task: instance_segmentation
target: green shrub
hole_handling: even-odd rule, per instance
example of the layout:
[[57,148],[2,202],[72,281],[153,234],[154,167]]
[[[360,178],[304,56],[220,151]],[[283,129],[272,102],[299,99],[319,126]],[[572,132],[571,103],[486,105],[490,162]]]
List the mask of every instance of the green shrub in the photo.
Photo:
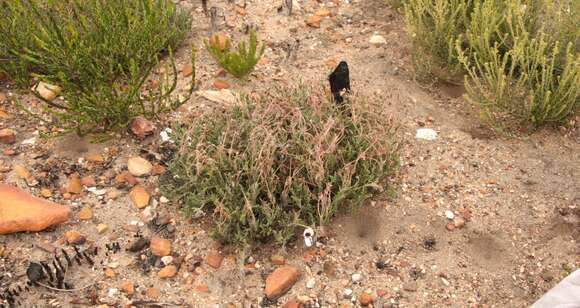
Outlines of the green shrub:
[[214,236],[223,242],[248,245],[255,241],[274,239],[277,243],[284,244],[293,236],[297,226],[314,226],[324,224],[341,208],[356,208],[383,187],[390,188],[387,178],[393,175],[398,165],[398,144],[395,134],[396,128],[380,107],[363,101],[354,102],[348,113],[340,110],[328,98],[315,93],[303,86],[290,89],[272,89],[259,98],[243,96],[237,105],[211,113],[184,127],[178,127],[174,130],[177,152],[168,169],[174,177],[161,185],[165,194],[182,202],[184,209],[190,213],[211,213],[215,218]]
[[150,89],[146,91],[144,85],[152,70],[158,64],[161,53],[170,54],[185,37],[190,28],[191,21],[187,13],[180,10],[169,0],[141,0],[137,1],[105,0],[66,0],[56,1],[34,0],[7,0],[0,2],[0,72],[5,72],[9,77],[23,85],[29,86],[31,82],[38,79],[62,87],[65,101],[57,103],[47,103],[47,111],[54,115],[59,125],[70,130],[74,129],[80,134],[101,132],[123,127],[136,113],[151,116],[170,105],[168,98],[175,88],[176,78],[172,57],[170,61],[173,66],[173,81],[169,81],[168,74],[162,79],[160,89]]
[[416,56],[415,64],[418,72],[434,76],[439,79],[450,80],[449,76],[467,75],[465,81],[468,99],[479,107],[483,116],[494,127],[501,130],[511,130],[524,126],[536,127],[544,124],[561,123],[580,110],[580,90],[578,86],[580,73],[580,23],[577,18],[578,4],[564,0],[475,0],[471,1],[409,0],[405,6],[407,26],[412,37]]
[[205,43],[206,47],[221,67],[234,76],[238,78],[242,78],[249,74],[254,68],[263,54],[266,46],[263,43],[259,48],[256,32],[251,29],[249,36],[249,41],[247,44],[244,42],[239,42],[234,52],[230,50],[230,40],[225,37],[225,49],[220,46],[219,40],[214,40],[213,42],[207,41]]

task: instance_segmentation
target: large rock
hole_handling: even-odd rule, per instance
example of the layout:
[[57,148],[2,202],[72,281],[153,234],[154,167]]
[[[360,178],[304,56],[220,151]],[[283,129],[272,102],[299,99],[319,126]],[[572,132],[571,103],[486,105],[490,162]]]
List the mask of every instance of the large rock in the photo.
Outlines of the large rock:
[[150,174],[153,166],[150,162],[145,159],[141,157],[133,157],[129,158],[127,163],[128,171],[134,176],[138,177],[145,176]]
[[286,266],[275,269],[266,279],[265,293],[267,298],[271,300],[276,299],[281,296],[285,293],[297,282],[301,275],[298,269],[294,267],[290,266]]
[[43,199],[37,198],[22,190],[5,184],[0,184],[0,234],[6,234],[25,231],[41,231],[53,225],[67,221],[70,211],[68,207],[59,204],[53,203]]

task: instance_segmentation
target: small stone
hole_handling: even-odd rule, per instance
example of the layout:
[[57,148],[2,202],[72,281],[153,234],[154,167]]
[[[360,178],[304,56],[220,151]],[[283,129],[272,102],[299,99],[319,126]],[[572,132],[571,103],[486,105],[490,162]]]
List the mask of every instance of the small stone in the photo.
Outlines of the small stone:
[[229,83],[228,83],[225,81],[220,79],[216,79],[213,84],[214,87],[221,90],[222,89],[229,89],[230,87]]
[[16,142],[16,133],[14,130],[7,128],[5,129],[1,129],[0,132],[0,142],[6,144],[12,144]]
[[301,307],[301,303],[295,298],[293,298],[289,300],[281,307],[284,308],[299,308]]
[[455,226],[453,222],[450,222],[446,224],[446,228],[448,231],[452,231],[455,230]]
[[315,287],[316,283],[316,282],[315,278],[310,278],[306,283],[306,287],[309,289],[313,289]]
[[119,287],[120,290],[128,295],[133,295],[135,291],[135,288],[133,282],[126,280],[127,281],[123,281]]
[[373,35],[372,35],[369,40],[369,43],[375,45],[382,45],[387,43],[386,39],[382,36],[377,34]]
[[285,263],[285,257],[281,255],[273,255],[272,257],[271,255],[271,260],[272,264],[277,265],[284,265]]
[[133,188],[129,194],[129,196],[134,205],[139,209],[142,209],[148,206],[150,200],[150,196],[149,194],[144,187],[138,185]]
[[347,288],[343,290],[343,296],[345,299],[349,299],[352,298],[353,292],[353,290],[348,288]]
[[17,176],[22,179],[27,179],[31,178],[31,174],[30,173],[24,166],[18,164],[13,166],[13,168]]
[[66,188],[66,192],[73,194],[77,194],[81,193],[82,189],[82,185],[81,180],[78,174],[75,174],[71,175],[68,181]]
[[157,163],[155,164],[154,164],[152,169],[151,172],[152,175],[160,175],[166,172],[166,168],[162,165]]
[[127,163],[128,171],[129,171],[131,175],[138,177],[149,175],[151,172],[153,167],[151,163],[145,159],[141,157],[132,157],[130,158],[129,158]]
[[53,196],[51,195],[53,195],[51,190],[47,188],[41,188],[40,192],[41,196],[45,197],[43,198],[49,198]]
[[206,263],[207,261],[208,265],[215,269],[217,269],[220,267],[224,257],[217,253],[211,253],[206,259]]
[[360,282],[362,279],[362,275],[359,273],[356,273],[352,274],[351,278],[354,283]]
[[329,9],[325,8],[321,8],[315,12],[315,15],[322,17],[327,17],[331,15],[331,13]]
[[271,300],[276,299],[285,293],[297,282],[301,275],[298,269],[294,267],[288,266],[278,268],[271,273],[266,279],[265,293],[267,298]]
[[306,20],[306,24],[311,27],[316,28],[320,28],[322,18],[320,17],[322,16],[314,15],[310,15]]
[[138,252],[142,250],[147,246],[150,245],[150,241],[146,238],[142,237],[140,237],[132,243],[127,250],[131,252]]
[[169,202],[169,198],[168,200],[165,196],[161,196],[159,200],[161,202],[159,203],[165,204]]
[[183,77],[188,77],[192,75],[193,73],[193,65],[190,63],[186,63],[188,64],[184,64],[181,68],[181,73]]
[[173,257],[171,256],[165,256],[161,258],[161,260],[164,265],[168,265],[172,263],[173,261]]
[[92,154],[85,156],[85,160],[86,160],[90,162],[94,162],[101,163],[105,161],[103,155],[99,154]]
[[153,288],[148,288],[146,291],[146,296],[151,299],[156,299],[160,297],[161,295],[161,293],[159,289],[152,287]]
[[373,296],[366,292],[362,292],[359,297],[359,301],[362,306],[367,306],[371,305],[374,301]]
[[459,229],[465,226],[465,220],[462,218],[458,216],[453,219],[453,223],[454,227]]
[[207,284],[198,284],[200,285],[196,285],[194,289],[195,289],[195,291],[202,293],[210,293],[210,290]]
[[144,117],[143,116],[140,116],[133,118],[130,123],[129,126],[130,131],[137,137],[141,139],[143,139],[148,136],[152,134],[155,129],[155,125]]
[[60,93],[61,92],[61,88],[57,86],[46,83],[41,81],[34,88],[33,86],[33,91],[37,92],[40,96],[46,100],[51,101],[55,99]]
[[161,257],[165,256],[170,255],[171,251],[171,243],[169,240],[158,237],[154,237],[151,239],[150,246],[151,252],[156,256]]
[[120,191],[114,188],[112,189],[110,189],[106,194],[106,199],[109,200],[113,200],[117,199],[120,195],[121,194]]
[[161,269],[158,273],[158,277],[163,279],[170,278],[175,276],[177,272],[177,267],[173,265],[168,265]]
[[108,225],[101,223],[96,226],[96,229],[99,234],[101,234],[107,231],[108,229]]
[[417,129],[415,138],[417,139],[421,139],[431,141],[436,140],[438,135],[436,131],[432,129],[428,128],[420,128],[418,129]]
[[417,282],[415,281],[409,281],[403,285],[403,290],[410,292],[416,292],[418,288]]
[[81,220],[88,220],[92,219],[93,215],[92,210],[90,207],[82,207],[78,214],[78,218]]
[[66,242],[70,245],[80,245],[86,242],[86,237],[77,231],[73,230],[66,232],[64,236],[65,236]]
[[446,210],[445,213],[446,218],[450,220],[454,219],[455,215],[454,215],[453,211],[449,210]]
[[104,271],[104,273],[105,277],[110,278],[114,278],[115,276],[115,272],[110,268],[106,268]]
[[377,295],[380,297],[384,297],[387,293],[388,292],[384,289],[378,289],[377,291]]
[[86,176],[81,178],[81,184],[85,186],[95,186],[96,184],[96,182],[94,178],[90,176]]

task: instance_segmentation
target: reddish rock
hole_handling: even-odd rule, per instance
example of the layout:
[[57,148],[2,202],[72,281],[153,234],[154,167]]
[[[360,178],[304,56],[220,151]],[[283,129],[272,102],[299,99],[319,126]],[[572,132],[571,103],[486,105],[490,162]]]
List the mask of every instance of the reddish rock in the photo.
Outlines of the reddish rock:
[[159,289],[153,287],[148,289],[147,288],[146,295],[147,297],[152,299],[156,299],[160,297],[161,295],[161,293]]
[[220,79],[216,79],[213,84],[214,87],[221,90],[222,89],[226,89],[230,88],[230,84],[225,81]]
[[265,289],[266,297],[271,300],[276,299],[281,296],[285,293],[297,282],[301,275],[298,269],[294,267],[288,266],[283,267],[275,269],[268,277],[267,276]]
[[91,176],[83,176],[80,181],[82,185],[87,186],[96,186],[96,182],[94,178]]
[[289,300],[281,307],[284,308],[299,308],[301,307],[301,303],[295,298],[293,298]]
[[208,285],[206,284],[200,284],[195,286],[195,291],[202,293],[210,293],[210,290]]
[[129,194],[130,199],[137,208],[142,209],[146,207],[149,203],[150,199],[150,195],[149,194],[144,187],[143,187],[139,185],[133,188]]
[[213,268],[217,269],[220,267],[223,260],[223,256],[222,256],[218,253],[211,253],[206,259],[207,264]]
[[371,305],[374,301],[373,296],[365,292],[362,292],[359,297],[359,301],[362,306],[367,306]]
[[89,220],[91,219],[93,215],[92,211],[90,207],[84,207],[79,211],[78,216],[78,218],[81,220]]
[[73,194],[79,194],[82,190],[82,185],[81,180],[78,174],[74,174],[70,176],[70,177],[66,187],[66,192]]
[[161,257],[169,255],[171,252],[171,243],[169,240],[158,237],[153,237],[150,242],[150,248],[153,255]]
[[66,242],[70,245],[80,245],[86,242],[86,237],[77,231],[73,230],[69,231],[67,231],[64,235]]
[[6,234],[24,231],[32,231],[34,232],[43,230],[53,225],[67,221],[70,211],[68,207],[50,202],[46,200],[35,197],[20,189],[4,184],[0,184],[0,234]]
[[181,71],[183,77],[188,77],[192,75],[193,73],[193,65],[190,63],[189,63],[182,66]]
[[123,281],[119,287],[120,290],[128,295],[133,295],[135,291],[135,288],[133,282],[126,280],[127,281]]
[[174,277],[177,273],[177,267],[173,265],[168,265],[161,269],[158,273],[158,277],[164,279]]
[[285,263],[285,257],[281,255],[274,255],[270,257],[272,264],[277,265],[284,265]]
[[7,128],[5,129],[1,129],[0,132],[0,142],[6,144],[12,144],[16,142],[16,133],[14,130]]
[[152,134],[155,129],[155,125],[144,117],[142,116],[138,116],[131,120],[129,127],[130,131],[137,137],[141,139],[143,139],[148,136]]
[[322,18],[320,16],[316,15],[310,15],[306,20],[306,24],[311,27],[316,28],[320,28]]

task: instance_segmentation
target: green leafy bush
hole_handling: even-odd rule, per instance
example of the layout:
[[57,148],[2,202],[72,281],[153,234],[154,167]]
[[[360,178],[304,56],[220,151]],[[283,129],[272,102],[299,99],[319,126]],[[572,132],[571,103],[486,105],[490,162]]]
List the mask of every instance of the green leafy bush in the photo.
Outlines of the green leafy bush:
[[249,74],[254,68],[263,54],[266,46],[263,44],[259,46],[256,32],[251,29],[249,36],[249,42],[239,42],[234,52],[230,50],[230,41],[226,36],[225,41],[225,49],[220,46],[219,40],[209,41],[205,42],[206,47],[221,67],[234,76],[238,78],[242,78]]
[[509,131],[524,126],[536,127],[544,124],[561,123],[580,110],[580,47],[580,23],[577,17],[578,7],[575,1],[541,0],[511,0],[507,1],[493,0],[448,1],[436,0],[408,0],[405,6],[407,26],[413,39],[417,71],[448,81],[455,79],[450,77],[466,74],[465,84],[469,100],[479,107],[483,116],[491,125],[500,130]]
[[159,89],[145,91],[144,85],[152,70],[159,62],[159,56],[164,53],[169,55],[185,37],[190,28],[191,21],[187,13],[180,10],[169,0],[149,0],[129,1],[89,0],[85,1],[71,0],[52,1],[36,0],[8,0],[0,2],[0,72],[4,72],[12,79],[27,87],[35,78],[63,88],[64,102],[47,103],[47,111],[51,112],[62,127],[75,130],[80,134],[101,132],[122,127],[136,114],[153,115],[170,105],[168,98],[175,88],[175,68],[171,57],[170,61],[173,67],[173,78],[172,85],[168,74],[163,77]]
[[283,88],[270,90],[262,98],[243,96],[237,105],[208,114],[192,123],[174,129],[177,152],[168,169],[173,176],[162,185],[165,194],[182,202],[184,209],[190,213],[211,213],[215,218],[214,236],[223,242],[247,245],[255,241],[273,239],[283,245],[293,236],[297,226],[314,226],[324,224],[342,208],[356,208],[383,187],[390,188],[387,178],[395,173],[398,165],[398,145],[395,126],[380,106],[361,101],[352,104],[348,113],[338,108],[326,97],[312,92],[303,86],[290,89]]

